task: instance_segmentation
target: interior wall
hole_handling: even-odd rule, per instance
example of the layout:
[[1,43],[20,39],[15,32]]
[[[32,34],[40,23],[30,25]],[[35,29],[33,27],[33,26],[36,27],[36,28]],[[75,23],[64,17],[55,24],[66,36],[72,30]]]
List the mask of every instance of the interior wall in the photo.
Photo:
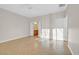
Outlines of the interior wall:
[[51,29],[56,28],[60,29],[63,28],[63,33],[64,31],[63,36],[64,34],[64,40],[67,41],[68,40],[67,37],[68,37],[67,34],[67,18],[65,12],[65,11],[51,15],[51,21],[50,19],[51,25]]
[[23,16],[19,15],[16,14],[6,10],[2,9],[0,9],[0,42],[9,40],[10,39],[17,38],[25,36],[29,36],[29,23],[28,25],[29,19]]
[[79,5],[75,4],[77,5],[69,5],[67,10],[68,20],[69,20],[68,27],[68,44],[72,52],[72,54],[79,54]]
[[[62,28],[63,26],[64,30],[64,37],[67,42],[67,20],[65,19],[67,19],[64,11],[62,12],[61,12],[54,14],[50,14],[42,16],[38,16],[30,19],[30,24],[31,22],[33,26],[33,23],[34,21],[38,21],[40,26],[39,25],[40,28],[39,29],[40,35],[38,36],[41,36],[41,29],[48,29],[52,30],[50,29],[57,28]],[[51,33],[50,32],[50,37],[52,40],[52,32],[50,30]],[[33,34],[32,29],[29,31],[32,32],[31,35]],[[32,27],[32,26],[31,26],[31,27]]]

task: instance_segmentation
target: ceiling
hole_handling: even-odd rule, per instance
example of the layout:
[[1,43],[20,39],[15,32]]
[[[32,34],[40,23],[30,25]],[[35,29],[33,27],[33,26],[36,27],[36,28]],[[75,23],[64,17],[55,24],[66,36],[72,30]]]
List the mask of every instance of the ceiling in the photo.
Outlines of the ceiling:
[[0,4],[0,8],[2,8],[15,13],[19,14],[23,16],[29,17],[33,17],[45,15],[52,13],[55,13],[60,12],[66,9],[66,6],[62,7],[59,7],[59,4]]

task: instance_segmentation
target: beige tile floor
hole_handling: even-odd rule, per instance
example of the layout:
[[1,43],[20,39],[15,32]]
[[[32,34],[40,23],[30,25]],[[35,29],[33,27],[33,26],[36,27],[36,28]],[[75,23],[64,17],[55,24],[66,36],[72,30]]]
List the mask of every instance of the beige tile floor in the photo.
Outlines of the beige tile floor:
[[68,48],[66,44],[64,43],[66,42],[61,41],[57,41],[45,39],[30,37],[26,37],[24,38],[18,39],[6,42],[2,43],[0,43],[0,54],[3,55],[71,55],[71,53]]

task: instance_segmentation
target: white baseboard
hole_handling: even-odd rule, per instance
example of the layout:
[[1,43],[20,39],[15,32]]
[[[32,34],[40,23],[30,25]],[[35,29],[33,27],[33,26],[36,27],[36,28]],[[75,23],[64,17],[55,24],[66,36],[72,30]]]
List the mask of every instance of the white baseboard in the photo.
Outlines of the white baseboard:
[[68,47],[72,55],[74,55],[74,54],[70,46],[68,44]]
[[24,36],[20,36],[12,38],[2,41],[0,41],[0,43],[3,43],[9,41],[18,39],[26,37],[29,37],[25,35]]

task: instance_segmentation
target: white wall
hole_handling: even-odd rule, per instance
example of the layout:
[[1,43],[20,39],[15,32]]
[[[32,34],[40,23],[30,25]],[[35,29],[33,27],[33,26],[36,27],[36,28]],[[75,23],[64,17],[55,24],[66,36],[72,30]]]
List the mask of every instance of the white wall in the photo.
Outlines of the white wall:
[[23,16],[18,15],[9,11],[2,9],[0,9],[0,42],[3,41],[7,41],[7,40],[16,38],[24,36],[28,36],[29,34],[29,23],[28,25],[29,19]]
[[51,18],[50,23],[51,21],[51,29],[56,28],[60,28],[58,29],[63,28],[63,33],[64,31],[63,35],[64,33],[64,40],[67,41],[67,18],[64,10],[63,12],[57,13],[52,15]]
[[[33,23],[34,21],[38,21],[39,22],[40,28],[39,29],[40,29],[39,31],[40,31],[40,34],[41,34],[41,29],[50,29],[50,30],[54,28],[62,28],[63,27],[65,31],[64,31],[64,38],[65,38],[65,40],[67,40],[67,26],[66,25],[67,25],[67,22],[65,17],[65,12],[64,11],[63,12],[60,12],[55,14],[49,14],[50,15],[38,16],[30,19],[30,23]],[[32,35],[33,34],[32,25],[30,29],[31,29],[30,32],[32,32],[30,33]],[[50,37],[52,39],[52,32],[50,31],[51,33],[50,33]],[[32,24],[33,25],[33,24]]]
[[70,47],[73,54],[79,54],[79,5],[69,5],[67,11],[69,23],[68,26],[68,40],[69,42],[68,41],[69,47]]

